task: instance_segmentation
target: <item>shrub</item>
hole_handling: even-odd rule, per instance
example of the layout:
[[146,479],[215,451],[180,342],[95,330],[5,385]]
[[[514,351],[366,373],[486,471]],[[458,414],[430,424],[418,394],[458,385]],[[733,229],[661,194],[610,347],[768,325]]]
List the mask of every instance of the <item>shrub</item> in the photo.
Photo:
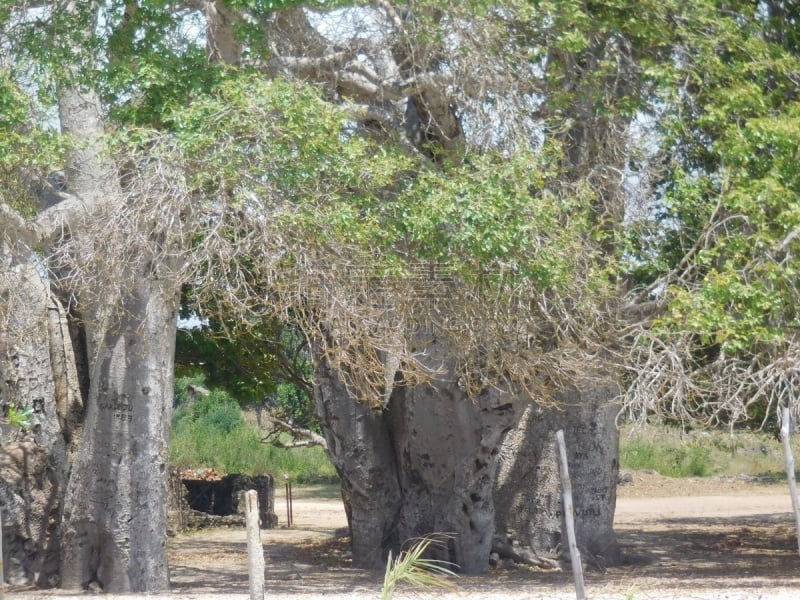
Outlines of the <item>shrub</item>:
[[[189,468],[212,467],[220,473],[241,473],[251,475],[271,474],[277,479],[286,474],[296,483],[308,483],[333,480],[336,476],[335,471],[322,448],[316,447],[287,450],[262,443],[259,430],[246,422],[240,406],[224,391],[215,390],[192,401],[188,394],[176,390],[176,408],[172,421],[171,464],[182,469]],[[185,390],[186,381],[180,381],[176,388]],[[203,384],[191,381],[196,385]]]
[[653,470],[668,476],[705,476],[712,475],[733,476],[744,474],[759,477],[785,477],[784,453],[780,440],[768,432],[758,432],[746,429],[714,429],[686,432],[676,427],[662,426],[649,426],[631,431],[626,425],[620,440],[620,463],[623,468],[635,470]]

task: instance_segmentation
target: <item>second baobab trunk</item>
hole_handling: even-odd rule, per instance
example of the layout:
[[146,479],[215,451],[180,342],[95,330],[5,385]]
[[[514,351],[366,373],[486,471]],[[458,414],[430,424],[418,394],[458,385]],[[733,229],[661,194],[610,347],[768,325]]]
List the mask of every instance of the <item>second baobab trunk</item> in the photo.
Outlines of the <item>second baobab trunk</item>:
[[319,360],[315,374],[315,398],[328,444],[329,454],[341,477],[352,535],[354,565],[368,568],[383,568],[389,551],[396,555],[406,542],[431,534],[445,534],[445,544],[431,544],[431,557],[452,563],[464,573],[479,573],[488,570],[494,522],[493,486],[495,478],[497,450],[504,432],[513,424],[514,409],[509,396],[495,388],[470,398],[461,384],[444,341],[431,341],[426,347],[425,361],[431,372],[436,374],[430,383],[406,387],[395,387],[385,408],[373,408],[353,397],[324,358]]

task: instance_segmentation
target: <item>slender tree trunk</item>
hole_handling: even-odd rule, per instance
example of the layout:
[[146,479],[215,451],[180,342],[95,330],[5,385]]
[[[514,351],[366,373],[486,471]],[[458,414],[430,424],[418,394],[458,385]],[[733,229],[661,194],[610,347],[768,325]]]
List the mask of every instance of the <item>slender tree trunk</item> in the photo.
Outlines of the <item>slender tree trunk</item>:
[[92,357],[91,381],[83,440],[74,462],[64,507],[62,530],[62,588],[84,588],[95,580],[107,591],[119,592],[164,590],[168,588],[166,545],[166,514],[169,432],[172,404],[175,332],[177,315],[177,295],[171,286],[163,287],[144,272],[137,289],[126,295],[117,324],[105,332]]
[[618,384],[611,378],[588,378],[554,395],[555,408],[531,404],[526,408],[517,426],[509,432],[503,442],[500,457],[501,465],[495,491],[497,535],[507,543],[516,542],[539,558],[554,558],[567,551],[555,440],[556,430],[564,429],[573,494],[577,540],[587,562],[595,561],[603,565],[618,564],[622,558],[613,528],[618,470],[618,452],[619,436],[615,421],[617,410],[614,400],[619,393]]

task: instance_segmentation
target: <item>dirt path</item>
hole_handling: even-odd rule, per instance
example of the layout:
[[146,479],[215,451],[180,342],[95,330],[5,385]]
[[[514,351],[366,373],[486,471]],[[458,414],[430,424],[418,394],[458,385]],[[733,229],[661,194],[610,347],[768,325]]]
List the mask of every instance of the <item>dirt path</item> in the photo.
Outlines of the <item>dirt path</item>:
[[[800,565],[787,485],[722,479],[674,480],[647,473],[635,473],[631,484],[619,488],[616,528],[630,564],[605,570],[588,569],[586,580],[587,594],[593,599],[661,600],[680,598],[703,600],[718,599],[735,600],[800,598]],[[341,600],[348,598],[379,598],[381,575],[350,569],[344,510],[334,487],[297,489],[294,499],[294,527],[266,530],[262,533],[267,565],[267,598],[283,598]],[[215,529],[170,539],[172,593],[160,597],[178,600],[248,599],[246,544],[244,530]],[[445,592],[402,590],[394,597],[491,600],[575,599],[570,572],[537,572],[523,567],[456,579],[457,589]],[[69,595],[27,591],[7,598],[61,598]],[[277,495],[277,511],[282,524],[286,516],[284,497]]]

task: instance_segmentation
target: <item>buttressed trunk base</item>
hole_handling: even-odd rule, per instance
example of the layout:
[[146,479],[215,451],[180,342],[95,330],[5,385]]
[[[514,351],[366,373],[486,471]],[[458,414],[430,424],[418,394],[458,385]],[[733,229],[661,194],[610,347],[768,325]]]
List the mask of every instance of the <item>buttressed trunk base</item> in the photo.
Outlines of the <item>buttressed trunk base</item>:
[[432,342],[426,349],[426,355],[431,362],[431,371],[443,373],[427,385],[394,388],[385,410],[373,409],[353,398],[324,358],[318,358],[315,374],[315,400],[328,443],[329,454],[341,477],[352,535],[354,565],[363,568],[384,568],[388,550],[396,555],[406,542],[425,535],[444,534],[444,543],[431,545],[431,557],[454,563],[462,572],[477,573],[487,571],[494,523],[492,493],[500,441],[514,419],[513,407],[507,395],[495,389],[471,399],[460,385],[442,343]]

